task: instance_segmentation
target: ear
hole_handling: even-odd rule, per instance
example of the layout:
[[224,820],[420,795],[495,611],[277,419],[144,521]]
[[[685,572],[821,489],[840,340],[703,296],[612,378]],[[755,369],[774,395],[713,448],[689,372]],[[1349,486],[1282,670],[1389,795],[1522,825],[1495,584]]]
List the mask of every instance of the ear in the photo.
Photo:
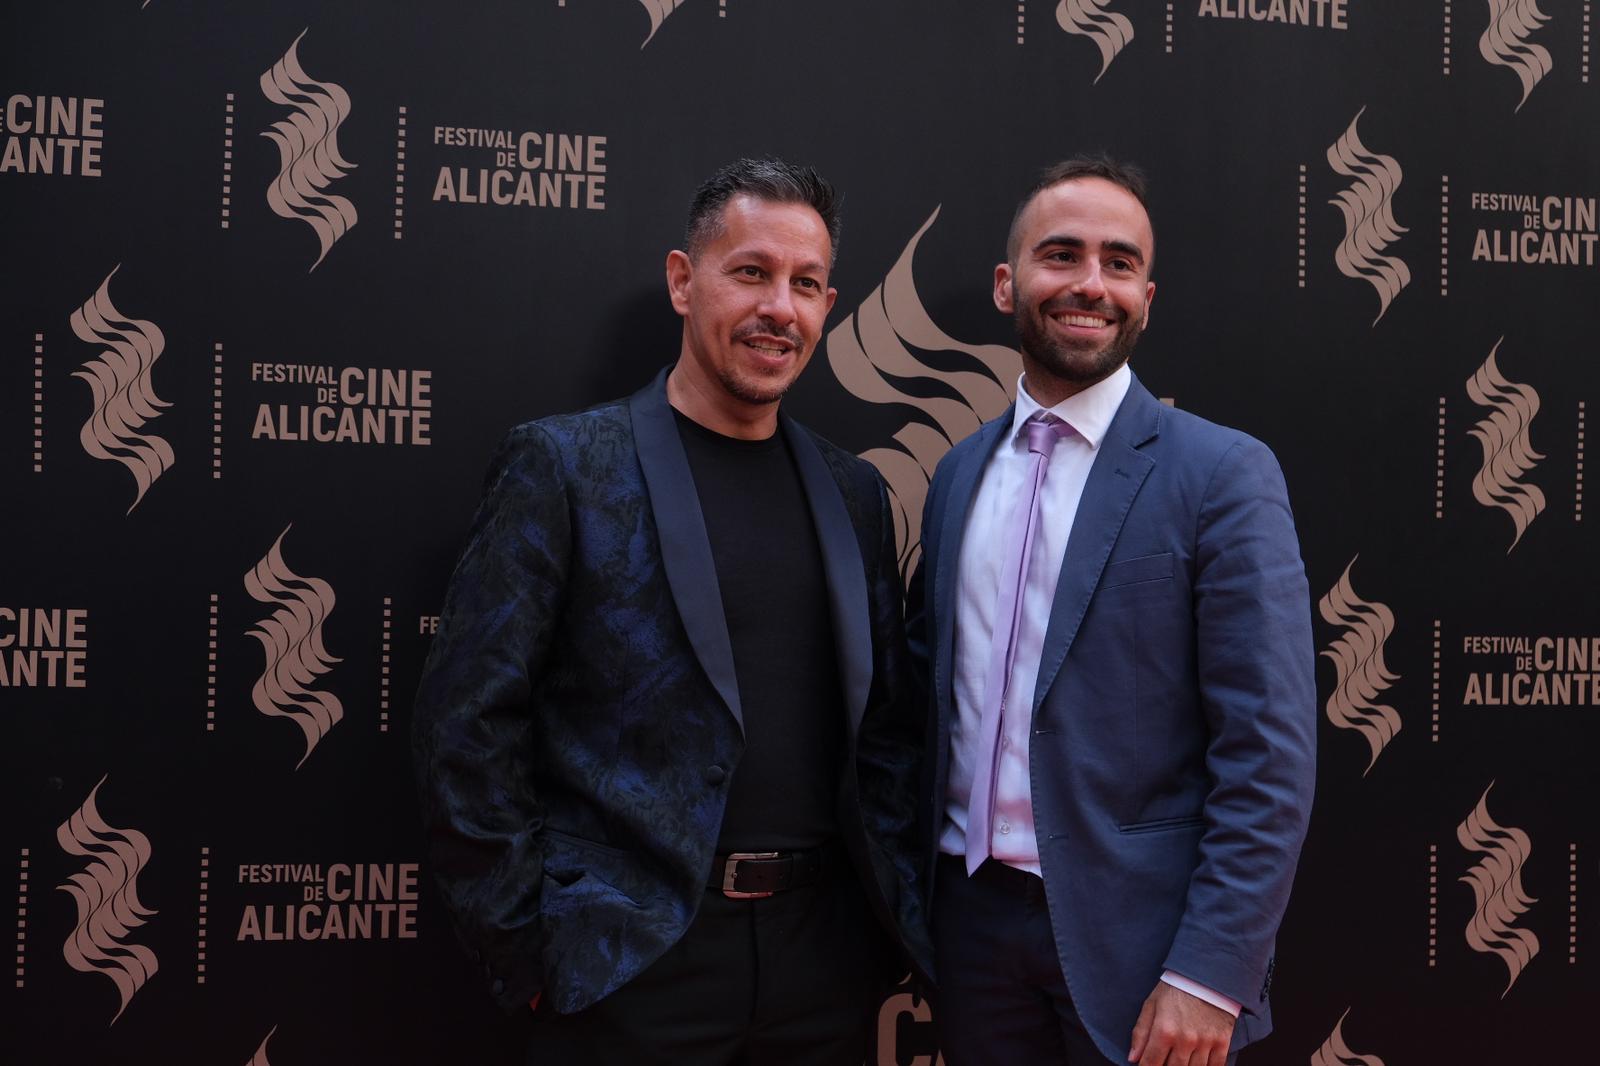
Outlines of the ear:
[[689,309],[689,294],[693,271],[693,265],[688,255],[680,250],[674,250],[668,253],[665,264],[665,271],[670,300],[675,311],[681,316],[687,316]]
[[831,287],[827,290],[826,297],[826,302],[825,315],[830,312],[837,298],[837,290]]
[[993,298],[996,307],[1003,313],[1009,315],[1015,312],[1013,279],[1010,264],[1003,261],[995,267],[994,277]]
[[1147,283],[1146,306],[1143,325],[1141,332],[1149,328],[1150,321],[1150,309],[1153,304],[1156,291],[1156,287],[1154,282]]

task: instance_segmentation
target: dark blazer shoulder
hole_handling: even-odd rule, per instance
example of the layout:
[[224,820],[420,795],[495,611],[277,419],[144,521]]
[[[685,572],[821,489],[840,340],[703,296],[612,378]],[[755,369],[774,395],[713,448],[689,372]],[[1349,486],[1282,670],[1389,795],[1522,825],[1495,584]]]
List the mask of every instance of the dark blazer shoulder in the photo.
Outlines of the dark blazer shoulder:
[[814,444],[833,478],[852,505],[861,502],[870,503],[875,509],[880,492],[884,491],[884,482],[880,473],[872,463],[840,447],[802,423],[793,422],[805,438]]
[[551,466],[581,476],[615,464],[618,459],[635,455],[633,433],[625,398],[606,402],[581,411],[551,415],[522,422],[510,428],[500,439],[485,480],[489,488],[508,469],[530,462]]
[[618,398],[578,411],[551,415],[525,421],[512,427],[506,435],[507,441],[526,442],[542,438],[558,445],[577,444],[599,439],[625,431],[631,436],[628,413],[627,398]]
[[1187,468],[1210,470],[1235,451],[1263,456],[1276,461],[1269,446],[1244,431],[1214,422],[1191,411],[1161,403],[1136,378],[1111,432],[1121,434],[1137,447],[1147,440],[1158,442],[1161,449],[1181,455]]

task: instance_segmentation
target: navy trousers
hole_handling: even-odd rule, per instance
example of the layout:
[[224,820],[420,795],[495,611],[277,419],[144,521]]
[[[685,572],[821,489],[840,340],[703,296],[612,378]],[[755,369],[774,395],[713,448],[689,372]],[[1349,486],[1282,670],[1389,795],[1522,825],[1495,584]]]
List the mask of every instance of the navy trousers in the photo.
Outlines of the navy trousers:
[[963,857],[939,856],[933,922],[939,994],[932,1007],[946,1066],[1054,1066],[1126,1066],[1126,1049],[1117,1059],[1108,1059],[1093,1042],[1074,1008],[1060,965],[1041,878],[990,859],[968,878]]

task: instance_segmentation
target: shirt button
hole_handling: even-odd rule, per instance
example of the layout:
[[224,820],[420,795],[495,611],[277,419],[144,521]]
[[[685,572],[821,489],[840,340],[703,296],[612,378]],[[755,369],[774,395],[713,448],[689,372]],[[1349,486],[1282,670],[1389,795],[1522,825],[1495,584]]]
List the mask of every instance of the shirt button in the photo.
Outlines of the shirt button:
[[1010,824],[1003,823],[999,826],[999,830],[1002,835],[1008,834],[1011,830]]
[[1010,745],[1009,736],[1002,736],[1000,742],[1002,748],[1008,748]]

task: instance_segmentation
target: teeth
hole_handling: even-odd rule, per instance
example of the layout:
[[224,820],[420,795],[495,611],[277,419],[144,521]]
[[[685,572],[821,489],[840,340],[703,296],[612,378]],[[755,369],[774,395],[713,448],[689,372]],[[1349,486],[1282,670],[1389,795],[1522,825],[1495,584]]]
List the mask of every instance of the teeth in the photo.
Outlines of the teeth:
[[755,342],[747,342],[752,347],[758,350],[777,354],[782,353],[785,349],[780,346],[767,345]]
[[1107,320],[1095,316],[1076,314],[1068,314],[1060,317],[1064,321],[1070,325],[1096,328],[1105,325]]

